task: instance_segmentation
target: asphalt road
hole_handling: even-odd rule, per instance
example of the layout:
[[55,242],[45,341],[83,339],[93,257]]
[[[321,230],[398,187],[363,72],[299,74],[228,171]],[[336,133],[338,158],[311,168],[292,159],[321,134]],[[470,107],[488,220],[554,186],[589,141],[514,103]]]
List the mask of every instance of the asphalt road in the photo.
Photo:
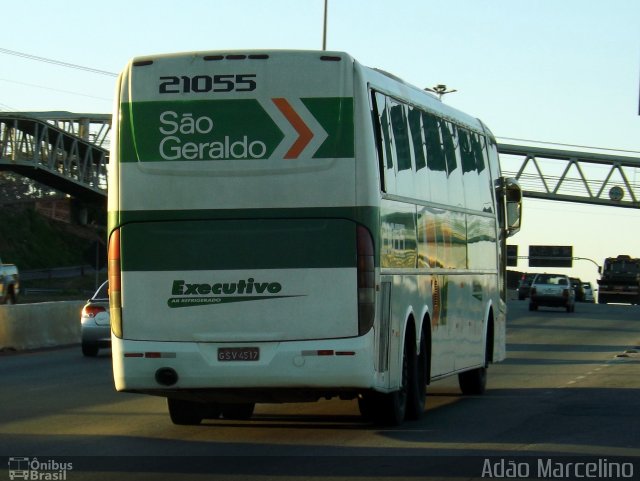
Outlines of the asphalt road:
[[461,396],[455,377],[432,384],[428,391],[427,411],[423,419],[395,428],[375,427],[360,420],[356,402],[335,400],[306,404],[258,405],[254,417],[248,421],[207,420],[200,426],[174,426],[169,419],[164,399],[113,391],[109,350],[94,359],[82,357],[79,346],[0,356],[0,453],[5,459],[23,457],[47,461],[75,463],[74,470],[65,471],[66,479],[182,479],[212,479],[209,473],[214,470],[219,479],[303,479],[330,476],[334,479],[370,479],[376,477],[405,477],[409,479],[481,479],[488,459],[495,461],[532,459],[585,456],[609,464],[620,457],[633,465],[635,479],[640,479],[640,307],[578,304],[575,314],[552,308],[529,313],[526,301],[511,301],[507,361],[490,367],[488,391],[482,396]]

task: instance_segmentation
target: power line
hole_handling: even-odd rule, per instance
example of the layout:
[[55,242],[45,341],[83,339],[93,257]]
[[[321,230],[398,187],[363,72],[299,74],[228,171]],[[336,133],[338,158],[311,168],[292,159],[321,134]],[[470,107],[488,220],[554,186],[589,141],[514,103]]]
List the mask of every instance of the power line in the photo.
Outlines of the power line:
[[532,140],[517,138],[505,137],[497,136],[498,139],[539,144],[559,146],[567,147],[571,147],[584,149],[599,150],[603,151],[616,152],[636,154],[640,154],[640,151],[609,148],[596,147],[574,144],[569,144],[554,142],[549,142]]
[[3,48],[0,48],[0,53],[16,56],[42,62],[61,66],[85,71],[98,74],[105,75],[113,77],[117,77],[119,75],[115,73],[93,68],[65,62],[43,57],[33,55]]
[[13,111],[18,110],[8,105],[1,102],[0,103],[0,111]]
[[72,91],[54,88],[46,86],[34,84],[23,82],[15,81],[3,78],[0,78],[0,82],[6,82],[15,84],[29,87],[36,88],[58,92],[79,96],[101,100],[110,101],[111,103],[112,99],[108,98],[90,95]]

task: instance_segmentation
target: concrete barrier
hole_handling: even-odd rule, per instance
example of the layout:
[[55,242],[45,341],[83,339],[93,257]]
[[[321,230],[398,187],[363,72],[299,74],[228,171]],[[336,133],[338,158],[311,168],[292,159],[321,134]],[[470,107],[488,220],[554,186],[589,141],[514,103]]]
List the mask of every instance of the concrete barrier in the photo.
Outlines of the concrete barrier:
[[81,338],[80,325],[81,310],[86,301],[67,301],[63,302],[49,302],[29,304],[6,305],[0,306],[0,350],[21,350],[80,343]]

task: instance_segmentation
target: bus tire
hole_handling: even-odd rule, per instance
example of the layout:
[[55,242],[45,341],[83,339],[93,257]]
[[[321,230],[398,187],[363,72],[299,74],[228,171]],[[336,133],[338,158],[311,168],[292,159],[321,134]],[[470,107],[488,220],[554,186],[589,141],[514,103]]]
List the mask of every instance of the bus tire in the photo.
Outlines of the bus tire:
[[202,417],[205,419],[219,419],[222,413],[221,406],[217,403],[207,403],[201,408]]
[[493,321],[493,317],[491,313],[488,328],[487,337],[485,343],[485,362],[484,366],[467,371],[458,374],[459,387],[464,395],[480,395],[484,393],[486,389],[487,373],[487,369],[493,357],[493,344],[494,340]]
[[359,395],[358,400],[358,405],[361,416],[365,421],[375,422],[378,402],[377,397],[377,393],[373,392],[368,393],[363,393]]
[[396,426],[401,425],[407,415],[408,399],[409,390],[416,389],[409,387],[416,382],[415,375],[417,369],[416,367],[415,344],[413,349],[410,347],[413,342],[405,338],[402,361],[402,375],[401,386],[399,390],[388,393],[369,392],[362,395],[359,399],[359,406],[361,414],[364,418],[373,422],[374,424],[386,426]]
[[203,407],[200,403],[178,399],[171,398],[167,398],[169,414],[172,422],[177,425],[199,425],[203,419]]
[[409,364],[412,371],[409,375],[410,382],[408,387],[407,406],[405,417],[408,420],[419,420],[422,416],[424,412],[426,400],[426,390],[428,371],[428,365],[429,361],[428,357],[426,341],[423,328],[421,333],[419,346],[420,354],[416,354],[416,346],[411,341],[407,347],[411,350],[410,355],[416,361]]
[[224,404],[220,406],[221,411],[224,419],[235,420],[246,420],[252,417],[255,407],[255,403],[241,403],[237,404]]
[[377,425],[384,426],[398,426],[404,421],[406,413],[406,392],[401,390],[388,393],[382,393],[374,392],[363,394],[359,399],[359,408],[363,419],[372,422]]
[[484,393],[486,388],[487,371],[487,367],[482,367],[463,372],[458,375],[459,385],[461,390],[464,395],[480,395]]

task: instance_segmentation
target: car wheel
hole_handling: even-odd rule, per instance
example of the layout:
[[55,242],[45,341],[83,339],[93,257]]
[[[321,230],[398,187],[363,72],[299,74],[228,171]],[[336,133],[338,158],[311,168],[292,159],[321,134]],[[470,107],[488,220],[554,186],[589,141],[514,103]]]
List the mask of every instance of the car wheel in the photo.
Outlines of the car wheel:
[[85,357],[96,357],[98,353],[99,349],[99,348],[96,344],[83,343],[82,346],[82,352]]

